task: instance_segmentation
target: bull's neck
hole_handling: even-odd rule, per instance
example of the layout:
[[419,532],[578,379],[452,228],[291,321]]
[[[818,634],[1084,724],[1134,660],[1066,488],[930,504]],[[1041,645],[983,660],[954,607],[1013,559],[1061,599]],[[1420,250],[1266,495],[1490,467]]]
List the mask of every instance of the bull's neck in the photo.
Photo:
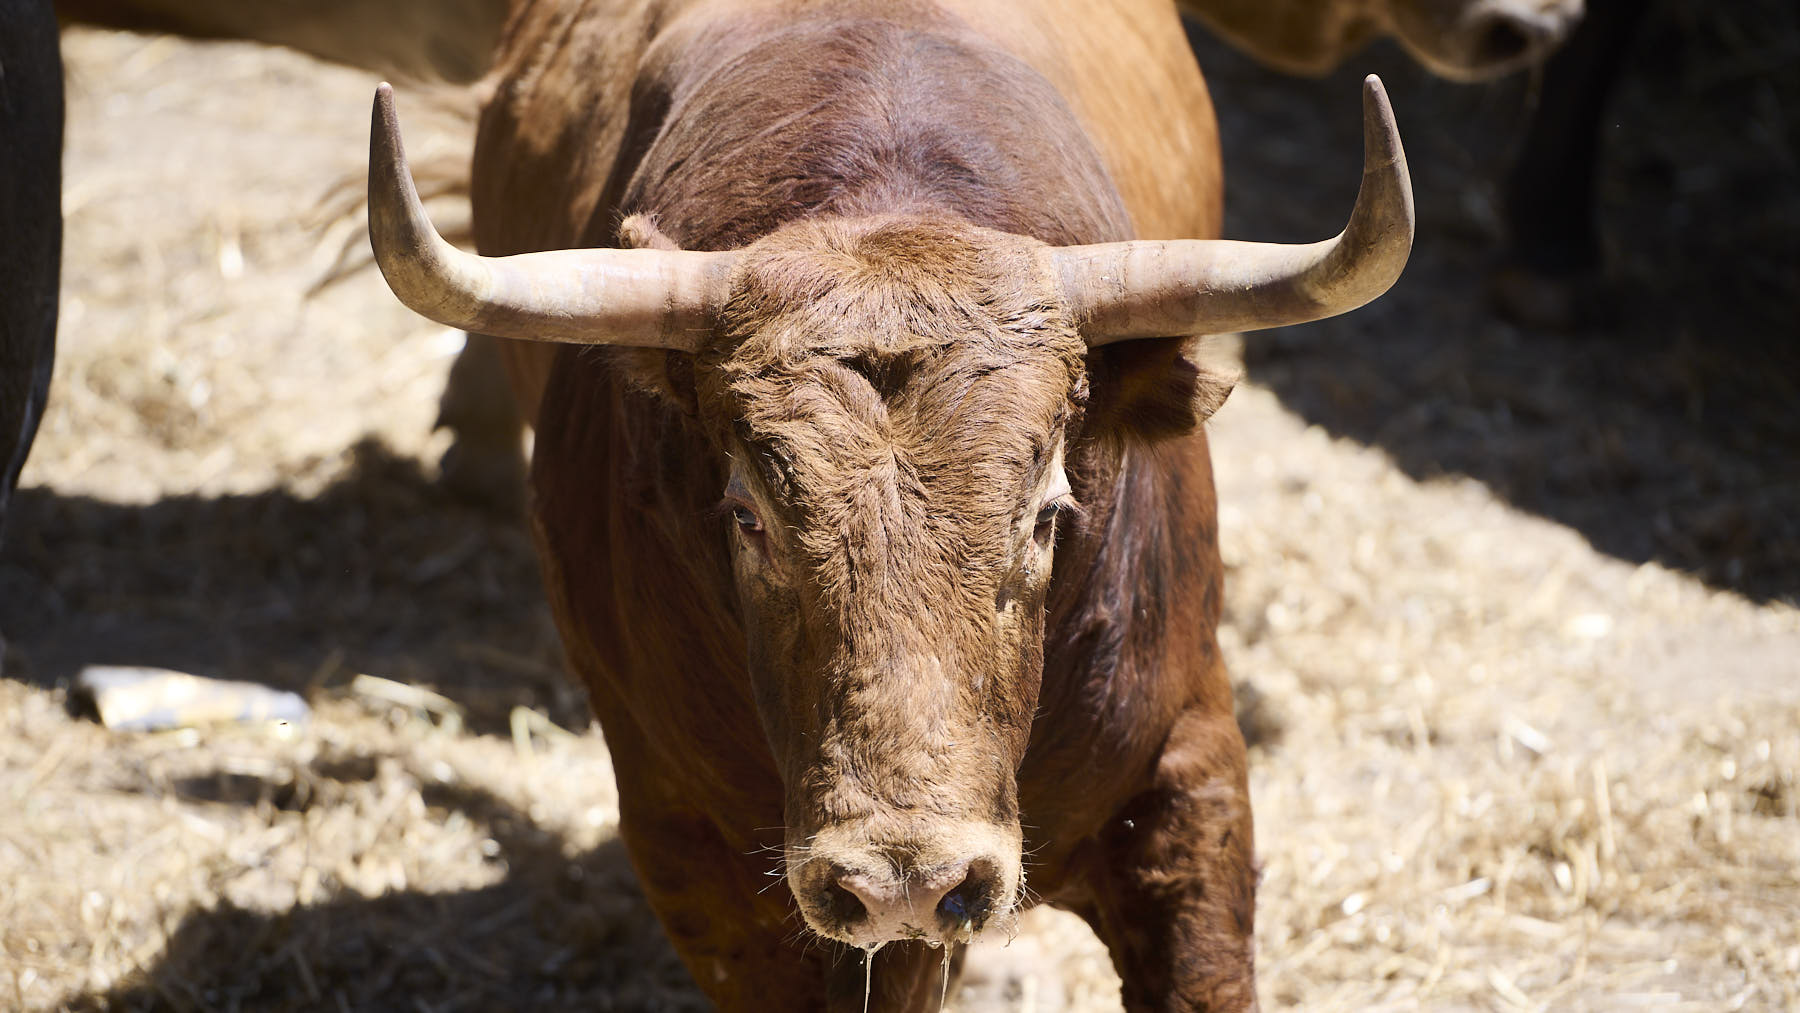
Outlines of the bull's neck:
[[627,213],[651,212],[665,235],[688,249],[740,248],[791,220],[818,215],[941,214],[1060,245],[1128,238],[1130,220],[1099,156],[1060,94],[1040,75],[963,24],[929,8],[894,5],[777,18],[764,11],[714,19],[658,41],[646,62],[649,73],[634,105],[641,155],[620,205]]

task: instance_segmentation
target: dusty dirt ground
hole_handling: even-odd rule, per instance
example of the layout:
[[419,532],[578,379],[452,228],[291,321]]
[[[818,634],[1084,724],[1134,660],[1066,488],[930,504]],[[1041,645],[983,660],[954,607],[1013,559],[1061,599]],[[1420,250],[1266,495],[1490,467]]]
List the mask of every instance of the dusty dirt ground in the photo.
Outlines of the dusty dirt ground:
[[[1795,13],[1782,3],[1669,4],[1650,29],[1620,101],[1601,190],[1623,319],[1600,334],[1542,335],[1495,321],[1480,296],[1495,236],[1494,178],[1524,117],[1529,81],[1467,89],[1431,81],[1382,48],[1326,82],[1284,82],[1210,45],[1202,49],[1226,131],[1233,236],[1308,241],[1337,228],[1356,184],[1356,74],[1378,69],[1392,90],[1419,190],[1421,238],[1407,277],[1381,304],[1337,322],[1248,338],[1248,378],[1214,425],[1229,592],[1225,647],[1265,738],[1251,753],[1260,856],[1259,968],[1269,1009],[1800,1009],[1800,416],[1793,410],[1800,283]],[[308,297],[360,223],[334,214],[333,183],[361,178],[371,78],[278,52],[80,31],[66,36],[70,94],[64,311],[54,397],[0,555],[0,624],[12,643],[0,689],[0,1006],[27,1009],[701,1009],[642,901],[618,845],[608,753],[561,668],[526,537],[516,525],[458,505],[436,489],[435,396],[459,340],[401,310],[367,269]],[[305,690],[315,719],[288,735],[247,728],[117,735],[68,710],[67,682],[89,663],[151,664]],[[955,1009],[1117,1010],[1117,984],[1091,935],[1068,916],[1039,912],[1010,947],[982,947]],[[456,164],[462,127],[405,105],[413,150]],[[354,688],[365,672],[439,694],[402,704]]]

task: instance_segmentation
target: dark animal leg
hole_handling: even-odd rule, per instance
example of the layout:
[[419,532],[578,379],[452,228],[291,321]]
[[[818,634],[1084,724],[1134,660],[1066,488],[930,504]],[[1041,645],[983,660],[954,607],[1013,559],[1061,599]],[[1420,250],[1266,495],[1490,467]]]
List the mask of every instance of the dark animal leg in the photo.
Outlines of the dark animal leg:
[[1088,902],[1074,906],[1108,946],[1121,979],[1125,1008],[1132,1011],[1238,1011],[1255,1009],[1253,950],[1255,872],[1251,813],[1237,729],[1230,716],[1190,710],[1179,719],[1159,759],[1151,787],[1116,812],[1099,835],[1098,850],[1085,870],[1090,892]]
[[46,401],[54,354],[61,242],[60,196],[63,112],[63,83],[57,23],[50,0],[0,0],[0,415],[0,533],[3,528],[6,507],[30,449]]
[[1583,21],[1564,48],[1549,60],[1534,118],[1506,185],[1505,208],[1509,244],[1502,267],[1493,280],[1492,295],[1500,313],[1523,324],[1567,328],[1599,323],[1594,287],[1601,267],[1595,208],[1596,176],[1601,117],[1629,45],[1649,0],[1589,0]]
[[[4,535],[7,506],[34,439],[46,401],[54,357],[62,228],[60,205],[63,111],[63,82],[57,22],[50,0],[0,0],[0,536]],[[6,645],[0,636],[0,668],[4,668]]]

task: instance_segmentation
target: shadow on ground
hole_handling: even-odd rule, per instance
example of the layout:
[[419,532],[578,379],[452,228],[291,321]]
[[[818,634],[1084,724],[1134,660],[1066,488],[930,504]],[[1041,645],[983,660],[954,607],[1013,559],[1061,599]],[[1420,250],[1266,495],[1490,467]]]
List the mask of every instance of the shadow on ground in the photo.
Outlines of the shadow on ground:
[[1302,416],[1329,431],[1380,447],[1414,478],[1468,474],[1516,506],[1574,527],[1602,551],[1633,562],[1654,560],[1761,600],[1800,598],[1800,305],[1800,10],[1784,0],[1754,0],[1728,5],[1672,0],[1653,7],[1615,95],[1597,183],[1609,278],[1590,297],[1613,304],[1611,321],[1578,334],[1538,331],[1504,323],[1490,310],[1484,287],[1503,238],[1497,193],[1534,101],[1530,78],[1465,87],[1431,79],[1390,46],[1376,46],[1329,79],[1305,82],[1272,74],[1193,32],[1221,118],[1227,166],[1227,235],[1248,239],[1313,242],[1338,228],[1354,199],[1360,143],[1357,83],[1365,72],[1382,74],[1397,110],[1417,193],[1419,235],[1406,275],[1390,294],[1363,311],[1319,324],[1246,336],[1247,370]]
[[514,705],[536,706],[567,727],[585,727],[588,710],[579,690],[565,677],[528,537],[519,524],[463,507],[439,490],[419,464],[371,442],[354,447],[346,474],[313,498],[281,490],[215,498],[173,496],[145,505],[118,504],[31,488],[18,491],[0,559],[0,621],[12,645],[6,676],[48,686],[65,685],[86,664],[149,665],[302,690],[334,685],[362,672],[435,688],[468,708],[467,723],[478,732],[500,731]]
[[[223,905],[186,914],[155,964],[107,993],[74,998],[65,1008],[76,1010],[307,1010],[412,1011],[581,1009],[696,1010],[707,1008],[646,905],[622,845],[615,838],[576,858],[566,857],[565,843],[504,801],[477,787],[435,784],[423,790],[424,804],[442,821],[457,813],[482,826],[497,846],[492,860],[505,868],[505,878],[486,888],[440,893],[407,890],[369,899],[342,892],[329,901],[266,914]],[[182,794],[186,801],[255,805],[288,786],[259,785],[254,778],[233,775],[212,784],[229,787]],[[317,765],[304,776],[313,797],[330,797],[335,781],[358,778],[356,767],[373,767],[379,758],[361,757],[362,763]]]

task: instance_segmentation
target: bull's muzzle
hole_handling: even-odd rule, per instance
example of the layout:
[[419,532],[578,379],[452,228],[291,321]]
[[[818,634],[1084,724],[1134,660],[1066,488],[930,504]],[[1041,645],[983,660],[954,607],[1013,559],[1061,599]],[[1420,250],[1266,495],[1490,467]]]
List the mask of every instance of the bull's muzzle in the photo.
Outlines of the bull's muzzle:
[[824,831],[805,850],[806,860],[790,867],[789,881],[808,925],[821,935],[865,949],[907,939],[936,944],[966,942],[995,919],[1003,919],[1016,911],[1022,874],[1018,834],[991,827],[959,827],[926,843],[879,844],[844,839],[850,835]]

